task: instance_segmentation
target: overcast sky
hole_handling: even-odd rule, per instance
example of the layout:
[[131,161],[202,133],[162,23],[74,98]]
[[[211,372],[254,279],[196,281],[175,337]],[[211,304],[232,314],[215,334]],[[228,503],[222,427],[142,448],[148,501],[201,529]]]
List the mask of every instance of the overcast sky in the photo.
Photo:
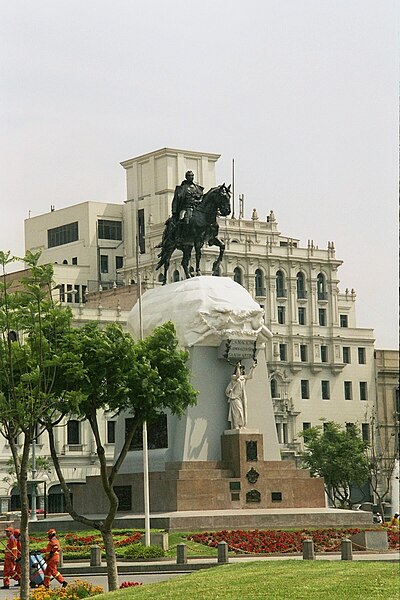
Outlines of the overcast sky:
[[398,49],[399,18],[396,0],[40,0],[36,2],[15,0],[0,4],[1,213],[0,224],[0,248],[21,255],[24,251],[23,220],[29,216],[87,200],[117,202],[125,200],[125,174],[120,161],[166,146],[222,154],[217,164],[217,183],[231,181],[231,162],[235,159],[235,191],[244,194],[247,218],[255,206],[263,219],[273,208],[282,234],[298,238],[304,247],[310,238],[322,249],[332,240],[335,244],[337,257],[345,262],[339,270],[341,292],[347,287],[356,289],[358,326],[374,328],[378,348],[397,348],[398,315],[397,232]]

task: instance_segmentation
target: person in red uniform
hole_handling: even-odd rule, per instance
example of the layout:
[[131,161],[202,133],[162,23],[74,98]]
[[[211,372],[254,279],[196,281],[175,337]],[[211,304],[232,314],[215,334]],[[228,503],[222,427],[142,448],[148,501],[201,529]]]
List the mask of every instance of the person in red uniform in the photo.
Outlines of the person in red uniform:
[[51,577],[54,577],[63,587],[67,587],[67,583],[63,577],[58,570],[58,566],[60,555],[60,545],[58,540],[56,536],[56,529],[49,529],[48,533],[48,537],[49,541],[46,548],[45,553],[45,557],[47,564],[44,575],[44,586],[49,589]]
[[21,570],[21,541],[20,537],[21,533],[19,529],[15,528],[17,529],[14,529],[14,536],[16,540],[17,548],[17,556],[15,564],[15,567],[16,573],[19,577],[18,583],[15,585],[19,586],[20,584]]
[[20,579],[20,575],[16,571],[17,546],[17,542],[13,534],[14,532],[13,527],[6,527],[5,532],[7,537],[7,541],[4,552],[4,562],[3,581],[3,585],[0,589],[9,589],[10,582],[10,578],[12,578],[18,582]]

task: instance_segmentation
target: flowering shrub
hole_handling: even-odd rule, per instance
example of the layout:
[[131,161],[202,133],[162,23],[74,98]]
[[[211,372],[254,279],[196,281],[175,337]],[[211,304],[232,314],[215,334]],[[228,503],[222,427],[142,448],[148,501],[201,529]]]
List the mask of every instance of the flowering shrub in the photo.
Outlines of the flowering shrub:
[[[212,547],[217,547],[218,542],[225,541],[228,545],[228,549],[236,553],[293,553],[302,551],[302,544],[305,539],[313,539],[316,552],[331,552],[340,550],[341,540],[360,532],[359,528],[338,529],[328,528],[326,529],[304,529],[296,531],[270,530],[254,530],[246,531],[242,530],[210,532],[192,535],[187,539]],[[395,549],[399,545],[398,534],[396,543],[395,536],[388,536],[390,549]]]
[[166,554],[161,547],[152,545],[147,547],[140,543],[136,543],[128,546],[124,549],[123,554],[124,558],[133,559],[155,558],[162,557]]
[[143,583],[139,582],[128,581],[124,581],[120,586],[120,589],[126,588],[130,587],[143,585]]
[[66,587],[64,588],[58,588],[47,589],[43,587],[38,588],[32,591],[30,595],[30,600],[54,600],[58,599],[67,600],[78,600],[103,593],[104,591],[101,586],[96,586],[86,581],[75,580]]

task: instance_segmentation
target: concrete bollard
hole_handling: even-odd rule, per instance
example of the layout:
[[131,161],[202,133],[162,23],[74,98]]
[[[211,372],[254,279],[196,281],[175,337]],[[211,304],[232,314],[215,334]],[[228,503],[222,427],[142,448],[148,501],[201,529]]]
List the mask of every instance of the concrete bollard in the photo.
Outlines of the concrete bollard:
[[93,567],[101,566],[101,550],[100,546],[96,545],[92,545],[90,549],[90,566]]
[[229,561],[228,554],[228,544],[223,541],[218,543],[218,563],[222,563],[221,564],[230,562]]
[[353,560],[352,543],[353,542],[349,539],[342,539],[341,544],[341,560]]
[[303,559],[306,560],[315,560],[314,543],[312,539],[307,539],[303,541]]
[[59,560],[58,565],[60,568],[63,567],[64,562],[63,561],[63,552],[61,548],[59,551]]
[[187,564],[187,548],[186,544],[182,543],[178,544],[177,545],[177,564]]

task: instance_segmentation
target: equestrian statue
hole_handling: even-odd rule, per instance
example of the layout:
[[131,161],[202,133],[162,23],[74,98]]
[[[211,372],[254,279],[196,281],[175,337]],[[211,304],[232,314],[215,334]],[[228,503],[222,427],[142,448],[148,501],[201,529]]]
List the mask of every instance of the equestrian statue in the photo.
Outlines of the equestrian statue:
[[201,249],[205,243],[219,247],[219,254],[212,266],[212,275],[218,275],[225,248],[224,242],[218,238],[219,226],[217,220],[217,216],[227,216],[231,213],[230,198],[231,194],[230,185],[226,188],[225,184],[212,188],[203,195],[203,187],[194,182],[194,175],[192,171],[188,171],[182,184],[176,187],[172,204],[172,216],[166,221],[161,243],[157,247],[162,249],[158,255],[159,261],[155,270],[164,267],[162,284],[165,285],[171,256],[176,248],[183,253],[181,264],[187,279],[193,276],[189,268],[190,259],[193,247],[195,248],[196,264],[195,275],[201,275],[200,269]]

